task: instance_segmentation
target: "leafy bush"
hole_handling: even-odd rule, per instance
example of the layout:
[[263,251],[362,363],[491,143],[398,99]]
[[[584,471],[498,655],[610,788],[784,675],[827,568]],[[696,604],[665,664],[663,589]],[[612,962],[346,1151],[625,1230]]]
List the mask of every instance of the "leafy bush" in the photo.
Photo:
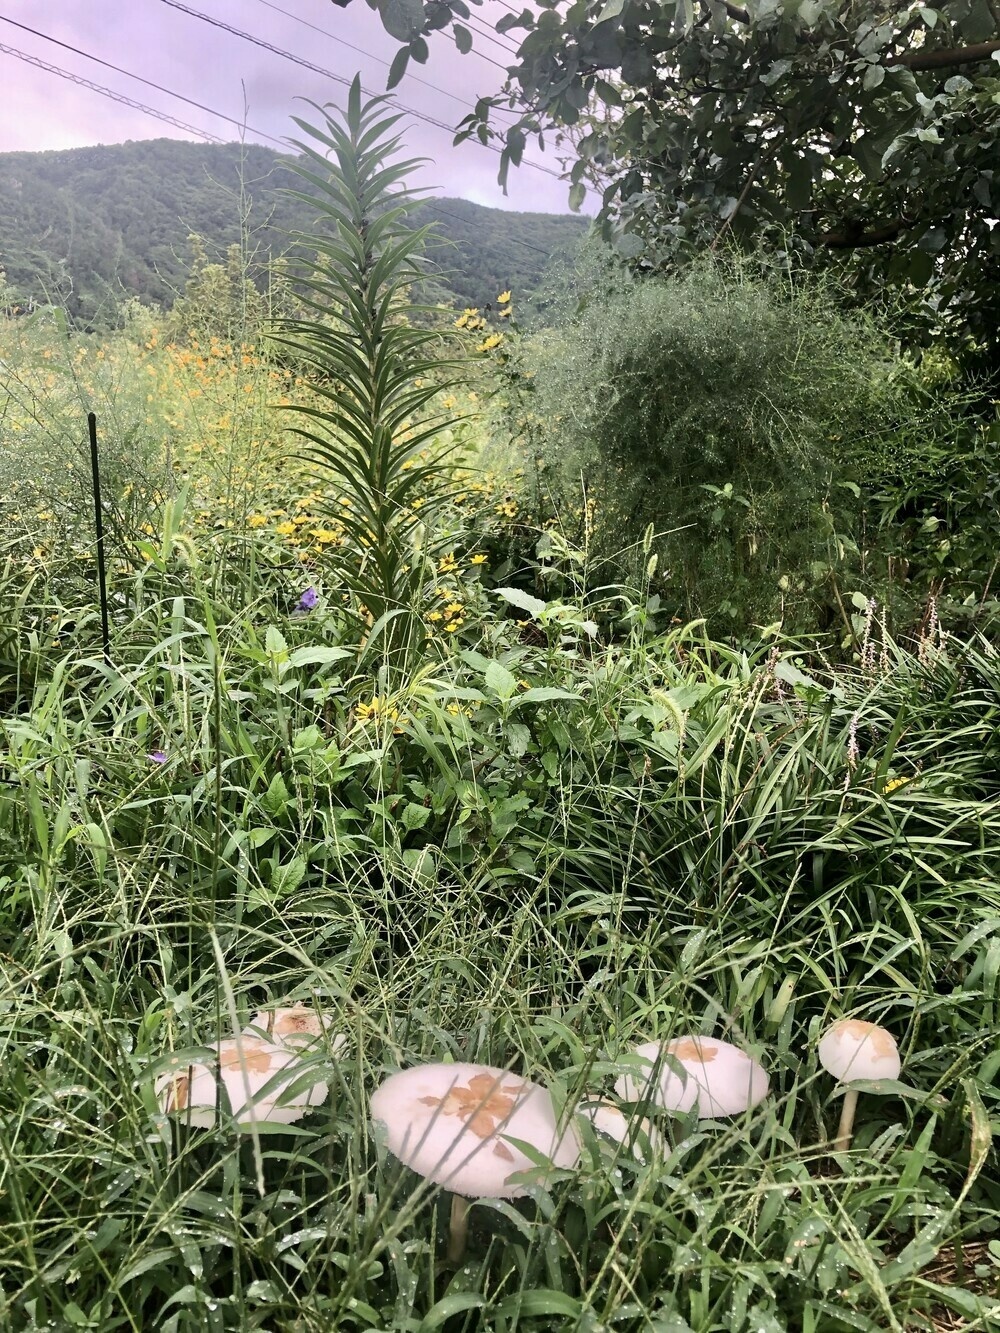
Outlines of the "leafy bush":
[[858,489],[842,469],[873,431],[886,431],[913,412],[913,374],[871,323],[840,314],[830,293],[816,286],[802,287],[760,269],[708,261],[673,277],[635,281],[598,261],[560,324],[527,339],[507,375],[520,399],[514,419],[546,505],[565,511],[583,482],[591,501],[589,541],[598,555],[609,556],[636,543],[650,522],[658,530],[659,582],[666,603],[683,616],[707,615],[723,629],[783,617],[788,624],[812,622],[832,556],[839,558],[838,535],[853,528]]

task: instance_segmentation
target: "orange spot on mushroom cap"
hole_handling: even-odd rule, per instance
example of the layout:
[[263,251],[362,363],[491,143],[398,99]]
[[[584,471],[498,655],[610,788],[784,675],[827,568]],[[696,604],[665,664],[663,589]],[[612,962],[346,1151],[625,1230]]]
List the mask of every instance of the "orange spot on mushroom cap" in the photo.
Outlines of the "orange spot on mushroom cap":
[[839,1038],[843,1036],[860,1044],[869,1041],[877,1059],[892,1059],[897,1053],[896,1041],[887,1030],[875,1024],[859,1019],[844,1019],[834,1024],[831,1030]]
[[718,1052],[716,1046],[704,1042],[700,1037],[675,1039],[666,1044],[666,1053],[682,1061],[687,1060],[698,1061],[704,1064],[708,1063],[716,1058]]
[[455,1115],[464,1120],[467,1129],[482,1140],[490,1137],[496,1130],[498,1124],[508,1119],[515,1107],[517,1098],[523,1089],[521,1083],[505,1088],[489,1074],[478,1074],[469,1079],[467,1086],[455,1085],[441,1098],[426,1096],[418,1099],[422,1105],[439,1106],[443,1115]]
[[232,1048],[220,1052],[220,1067],[224,1069],[243,1068],[252,1073],[267,1073],[271,1068],[274,1049],[259,1041],[244,1038],[238,1043],[234,1043]]

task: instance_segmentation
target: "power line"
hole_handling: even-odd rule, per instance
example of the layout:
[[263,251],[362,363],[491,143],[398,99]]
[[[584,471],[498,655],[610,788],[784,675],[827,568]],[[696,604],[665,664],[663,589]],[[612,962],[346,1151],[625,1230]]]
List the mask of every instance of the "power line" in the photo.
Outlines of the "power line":
[[476,15],[471,14],[463,21],[473,27],[473,31],[484,37],[499,48],[513,54],[519,53],[517,47],[507,42]]
[[[218,136],[188,124],[166,113],[130,98],[125,95],[0,42],[0,52],[11,56],[51,74],[55,75],[144,114],[173,126],[204,141],[224,145],[225,141]],[[237,125],[277,145],[287,152],[289,145],[273,136],[237,121],[211,108],[192,103],[210,115]],[[463,223],[468,222],[459,215],[443,208],[431,199],[415,201],[444,217]],[[514,243],[548,256],[551,252],[520,237],[510,237]],[[150,85],[184,102],[190,100],[157,85]],[[143,83],[150,82],[114,66],[107,66]],[[97,60],[74,47],[68,49],[89,59]],[[45,39],[56,42],[54,38]]]
[[[0,14],[0,20],[33,35],[113,71],[123,75],[218,118],[267,139],[287,150],[287,143],[178,93],[53,37]],[[77,81],[77,77],[55,67],[36,61],[32,57],[24,56],[24,58],[64,77]],[[179,127],[221,143],[226,141],[213,135],[209,136],[179,121],[174,123]],[[98,91],[102,90],[99,85],[91,85],[85,80],[78,80]],[[108,90],[105,89],[117,100],[129,100]],[[139,104],[129,103],[136,109],[148,110]],[[161,117],[171,121],[170,117]]]
[[122,94],[43,61],[36,57],[0,42],[0,52],[14,57],[24,62],[98,93],[124,105],[156,118],[188,133],[207,141],[223,144],[224,140],[215,135],[187,124],[165,113],[135,101]]
[[[177,0],[160,0],[168,6],[240,38],[322,76],[349,88],[351,81],[345,77],[276,46],[264,40],[195,9]],[[396,102],[400,109],[420,120],[454,135],[454,128],[439,120],[402,103]],[[521,164],[562,181],[560,173],[524,157]],[[483,146],[498,154],[504,151],[492,143],[486,142]],[[362,89],[366,96],[373,96],[367,90]],[[469,142],[483,143],[480,139],[474,139]]]
[[[264,6],[292,20],[365,57],[388,67],[391,63],[363,49],[317,25],[268,0],[257,0]],[[465,99],[409,72],[407,77],[465,106]],[[506,68],[482,52],[477,52],[478,56],[506,74]]]

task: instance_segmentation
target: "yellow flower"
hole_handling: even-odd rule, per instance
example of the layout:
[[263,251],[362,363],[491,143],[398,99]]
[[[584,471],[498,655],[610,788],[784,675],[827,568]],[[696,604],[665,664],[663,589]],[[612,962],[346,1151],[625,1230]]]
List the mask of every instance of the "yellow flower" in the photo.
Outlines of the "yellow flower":
[[386,718],[394,722],[398,719],[399,714],[396,708],[389,706],[388,701],[376,695],[369,703],[359,703],[356,710],[358,718],[363,721],[377,721],[382,718]]
[[452,621],[445,626],[447,633],[452,633],[458,629],[464,623],[464,619],[460,618]]
[[291,535],[296,532],[296,525],[294,521],[286,521],[277,526],[275,530],[277,534],[285,536]]
[[503,339],[503,335],[499,333],[492,333],[477,347],[477,352],[487,352],[494,349],[502,343]]
[[267,520],[266,516],[255,513],[248,516],[247,523],[252,528],[258,528],[266,524]]
[[502,305],[510,303],[512,296],[512,292],[507,290],[498,295],[497,302]]
[[884,785],[882,792],[883,795],[887,795],[901,787],[909,783],[912,779],[910,777],[902,776],[891,779]]
[[471,557],[470,564],[474,566],[480,566],[486,563],[487,559],[487,556],[483,554],[478,554]]
[[433,622],[440,621],[442,618],[442,612],[438,610],[435,610],[428,613],[428,619]]

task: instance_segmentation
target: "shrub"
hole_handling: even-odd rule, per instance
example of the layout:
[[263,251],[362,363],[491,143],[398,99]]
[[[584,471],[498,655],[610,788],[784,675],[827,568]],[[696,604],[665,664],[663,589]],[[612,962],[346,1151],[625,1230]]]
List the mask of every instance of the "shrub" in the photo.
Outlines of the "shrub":
[[594,504],[581,507],[596,554],[610,556],[638,542],[648,523],[656,526],[664,599],[685,617],[707,615],[727,627],[783,616],[793,626],[812,621],[831,561],[844,555],[838,534],[851,528],[857,507],[857,486],[851,485],[850,462],[872,430],[889,430],[913,411],[913,373],[872,323],[840,313],[828,293],[818,286],[800,287],[761,268],[708,261],[669,278],[629,279],[614,269],[591,263],[583,290],[570,291],[576,303],[556,326],[524,341],[514,383],[529,390],[519,417],[522,444],[535,454],[537,482],[546,504],[564,509],[583,482]]

